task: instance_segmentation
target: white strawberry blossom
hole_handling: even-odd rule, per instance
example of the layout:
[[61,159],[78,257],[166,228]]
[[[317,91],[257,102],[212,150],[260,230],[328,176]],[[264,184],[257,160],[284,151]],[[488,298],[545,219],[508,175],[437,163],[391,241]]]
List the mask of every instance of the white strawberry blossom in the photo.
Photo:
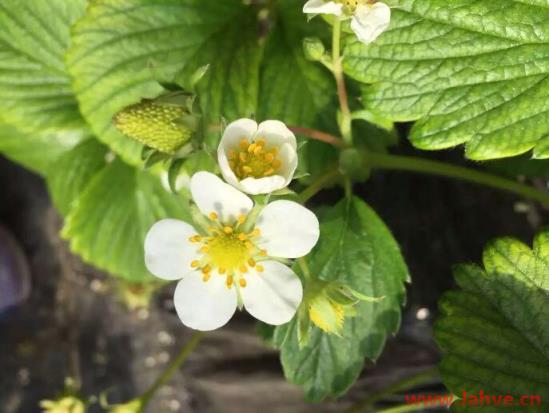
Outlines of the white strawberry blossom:
[[335,0],[331,1],[321,0],[310,0],[304,5],[303,12],[307,14],[323,14],[334,15],[341,19],[346,19],[351,18],[351,28],[359,40],[365,44],[369,44],[376,40],[378,36],[388,28],[391,16],[391,11],[389,6],[382,2],[367,0]]
[[277,200],[266,205],[254,219],[254,202],[246,195],[209,172],[198,172],[191,177],[190,188],[193,200],[200,212],[197,227],[186,222],[174,219],[163,219],[152,226],[145,239],[145,262],[149,271],[157,277],[167,280],[179,280],[174,297],[175,308],[183,324],[193,329],[205,331],[216,329],[226,324],[233,315],[238,307],[243,307],[256,318],[268,324],[279,325],[290,321],[302,300],[303,290],[300,280],[293,270],[281,262],[281,258],[297,258],[308,254],[319,239],[319,222],[311,211],[297,203],[285,200]]
[[233,122],[226,127],[218,148],[218,161],[222,175],[227,182],[242,191],[252,195],[269,193],[284,188],[291,182],[298,163],[297,148],[295,135],[281,122],[276,120],[268,120],[258,124],[253,120],[244,118]]

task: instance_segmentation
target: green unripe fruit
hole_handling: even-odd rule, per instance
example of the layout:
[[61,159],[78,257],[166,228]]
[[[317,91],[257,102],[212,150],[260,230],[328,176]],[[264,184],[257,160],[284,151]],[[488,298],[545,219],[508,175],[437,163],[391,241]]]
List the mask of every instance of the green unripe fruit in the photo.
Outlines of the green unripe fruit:
[[142,102],[127,107],[116,114],[114,118],[114,123],[118,130],[125,135],[147,146],[164,153],[172,155],[186,143],[190,140],[193,130],[185,125],[185,120],[190,116],[186,107],[177,105],[171,105],[158,102],[154,100],[143,100]]

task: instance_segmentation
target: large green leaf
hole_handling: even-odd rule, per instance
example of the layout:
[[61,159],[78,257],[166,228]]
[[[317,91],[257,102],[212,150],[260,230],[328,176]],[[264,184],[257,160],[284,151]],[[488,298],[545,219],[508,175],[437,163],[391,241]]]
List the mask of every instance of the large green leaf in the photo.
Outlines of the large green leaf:
[[338,281],[367,296],[385,298],[378,302],[361,302],[356,306],[357,316],[345,319],[343,337],[326,334],[314,326],[307,345],[300,349],[297,337],[297,323],[295,319],[288,325],[277,328],[274,341],[281,349],[281,360],[288,380],[303,386],[308,397],[313,400],[320,400],[329,396],[337,396],[343,394],[357,378],[362,369],[365,357],[374,360],[381,354],[387,336],[396,332],[400,324],[400,308],[405,299],[405,282],[408,278],[407,268],[397,245],[390,232],[374,211],[358,197],[351,200],[344,200],[327,212],[321,219],[321,237],[317,247],[308,259],[312,274],[326,281]]
[[85,128],[85,124],[79,113],[78,106],[70,87],[70,79],[65,70],[64,55],[70,40],[70,25],[85,12],[86,0],[52,0],[48,1],[38,0],[19,1],[15,0],[3,0],[0,5],[0,108],[3,119],[24,131],[45,131],[46,129],[79,131]]
[[86,14],[75,26],[73,32],[73,46],[68,53],[68,63],[82,111],[97,136],[130,163],[139,163],[140,145],[121,135],[112,125],[112,117],[118,110],[143,98],[157,96],[163,90],[157,81],[172,82],[190,73],[201,65],[209,63],[211,67],[199,87],[202,105],[208,119],[217,123],[218,134],[222,115],[231,120],[238,116],[249,116],[256,108],[259,63],[262,49],[257,38],[257,23],[252,6],[245,6],[241,0],[208,1],[196,0],[104,0],[91,3]]
[[[460,397],[465,392],[471,395],[478,395],[481,390],[492,395],[512,395],[518,402],[523,395],[539,395],[546,404],[549,399],[549,230],[537,235],[532,249],[519,241],[507,238],[497,240],[488,245],[484,253],[484,269],[474,265],[462,265],[456,269],[455,275],[461,290],[449,292],[441,300],[440,305],[444,316],[436,322],[435,331],[436,338],[445,355],[440,366],[443,379],[450,390]],[[540,411],[536,405],[532,410],[522,407],[520,411]],[[469,411],[470,407],[454,407],[459,411]],[[500,411],[492,405],[484,411]]]
[[70,150],[83,139],[84,135],[77,131],[72,131],[68,130],[64,131],[27,132],[22,132],[13,126],[0,123],[0,153],[32,170],[41,174],[47,174],[54,162],[58,159],[60,155]]
[[129,166],[117,159],[109,163],[106,155],[108,148],[94,140],[88,140],[61,157],[55,172],[50,173],[48,181],[54,202],[66,216],[62,235],[70,241],[71,249],[85,260],[115,276],[138,282],[145,282],[153,279],[144,266],[143,244],[146,233],[154,222],[167,217],[189,220],[188,207],[188,199],[171,194],[162,186],[159,178],[148,173]]
[[55,205],[63,215],[67,215],[71,211],[71,207],[78,197],[86,188],[95,175],[107,166],[106,156],[108,152],[108,148],[94,139],[90,139],[81,143],[71,151],[65,153],[58,158],[55,164],[55,168],[51,172],[48,177],[48,182],[49,190]]
[[364,103],[370,109],[398,121],[419,120],[411,131],[410,139],[419,148],[432,150],[446,148],[465,143],[467,156],[472,159],[481,160],[517,155],[533,149],[534,157],[549,158],[549,15],[549,0],[516,1],[512,0],[386,0],[393,8],[391,28],[373,44],[364,47],[351,35],[346,48],[344,65],[346,73],[358,80],[372,85],[364,88]]

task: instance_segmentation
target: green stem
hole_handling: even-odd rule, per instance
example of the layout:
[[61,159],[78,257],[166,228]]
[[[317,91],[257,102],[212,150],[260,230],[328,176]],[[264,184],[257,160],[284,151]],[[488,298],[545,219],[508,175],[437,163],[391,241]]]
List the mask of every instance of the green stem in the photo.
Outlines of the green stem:
[[299,194],[299,198],[301,203],[305,203],[317,193],[329,185],[333,183],[341,176],[337,168],[332,168],[334,169],[329,169],[326,173],[320,176],[309,186]]
[[365,156],[365,163],[367,167],[384,169],[410,171],[459,179],[479,184],[510,192],[531,199],[538,201],[544,204],[549,204],[549,193],[544,192],[530,186],[519,183],[512,180],[496,176],[483,172],[471,169],[447,164],[443,162],[405,156],[382,154],[367,153]]
[[150,401],[158,389],[168,382],[198,345],[204,336],[204,332],[196,331],[189,341],[181,350],[177,356],[163,373],[158,378],[146,392],[140,397],[142,404],[142,411]]
[[351,128],[352,117],[348,102],[348,97],[343,72],[341,52],[341,20],[335,17],[333,26],[332,49],[332,71],[336,82],[341,113],[340,126],[343,139],[348,145],[352,145],[352,126]]
[[297,259],[298,264],[306,280],[310,280],[312,277],[308,264],[305,257],[302,257]]
[[[372,406],[377,402],[387,396],[401,391],[406,390],[423,383],[430,381],[438,376],[438,368],[432,368],[402,380],[378,391],[374,393],[364,400],[359,402],[346,411],[345,413],[359,413]],[[407,409],[402,411],[408,411]]]

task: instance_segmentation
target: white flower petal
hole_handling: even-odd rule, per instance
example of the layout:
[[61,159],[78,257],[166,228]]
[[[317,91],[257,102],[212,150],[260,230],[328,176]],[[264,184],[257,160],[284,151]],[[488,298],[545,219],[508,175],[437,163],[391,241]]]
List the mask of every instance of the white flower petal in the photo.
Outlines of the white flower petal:
[[303,292],[301,281],[293,271],[288,267],[276,261],[265,261],[260,263],[264,268],[264,272],[259,273],[252,269],[246,279],[247,283],[246,287],[240,289],[240,293],[246,310],[254,317],[268,324],[277,325],[283,324],[290,321],[294,315],[302,300]]
[[264,138],[266,142],[266,147],[273,146],[279,146],[285,143],[289,143],[295,149],[297,148],[297,144],[295,136],[293,132],[289,130],[287,126],[282,122],[275,120],[268,120],[259,124],[256,134],[256,138]]
[[220,145],[218,148],[218,162],[220,169],[222,175],[226,182],[233,186],[238,187],[239,185],[239,181],[232,169],[231,169],[227,155],[227,151]]
[[253,207],[253,201],[247,196],[232,186],[224,182],[218,177],[212,173],[201,171],[193,175],[191,179],[191,191],[193,200],[204,215],[208,215],[212,212],[216,212],[223,223],[229,223],[233,222],[241,215],[247,215]]
[[251,195],[264,194],[270,193],[286,186],[287,184],[287,179],[279,175],[269,176],[270,177],[256,178],[248,177],[238,183],[238,187],[243,191]]
[[368,44],[372,42],[382,33],[386,30],[390,23],[391,13],[390,7],[380,1],[372,5],[362,5],[357,8],[351,22],[351,28],[361,42],[365,44]]
[[278,156],[278,158],[282,163],[280,169],[277,173],[285,178],[285,182],[283,187],[287,186],[292,181],[294,173],[297,168],[298,162],[298,155],[296,150],[292,146],[288,144],[284,144],[280,149]]
[[185,325],[196,330],[209,331],[219,328],[226,324],[232,317],[237,307],[237,296],[235,287],[228,289],[225,283],[225,277],[221,277],[214,273],[206,283],[202,279],[202,274],[196,271],[189,274],[180,281],[177,286],[174,295],[174,303],[178,316]]
[[310,0],[303,6],[303,12],[307,14],[328,14],[337,16],[341,16],[342,14],[343,5],[339,3],[333,1],[315,0]]
[[191,262],[197,258],[197,248],[188,241],[189,237],[197,234],[197,231],[190,225],[182,221],[174,219],[164,219],[154,224],[147,233],[144,244],[145,258],[145,263],[148,270],[157,277],[168,280],[173,280],[181,278],[192,271],[191,266]]
[[258,242],[259,247],[265,249],[268,255],[273,257],[294,258],[301,257],[309,253],[317,242],[319,237],[319,223],[317,218],[314,213],[301,205],[295,202],[284,200],[279,200],[268,204],[259,215],[256,226],[261,232],[261,236]]
[[255,121],[250,119],[243,118],[230,123],[225,129],[223,135],[220,142],[220,147],[227,149],[229,149],[239,145],[238,144],[241,140],[246,138],[251,139],[254,135],[258,129],[258,125]]

